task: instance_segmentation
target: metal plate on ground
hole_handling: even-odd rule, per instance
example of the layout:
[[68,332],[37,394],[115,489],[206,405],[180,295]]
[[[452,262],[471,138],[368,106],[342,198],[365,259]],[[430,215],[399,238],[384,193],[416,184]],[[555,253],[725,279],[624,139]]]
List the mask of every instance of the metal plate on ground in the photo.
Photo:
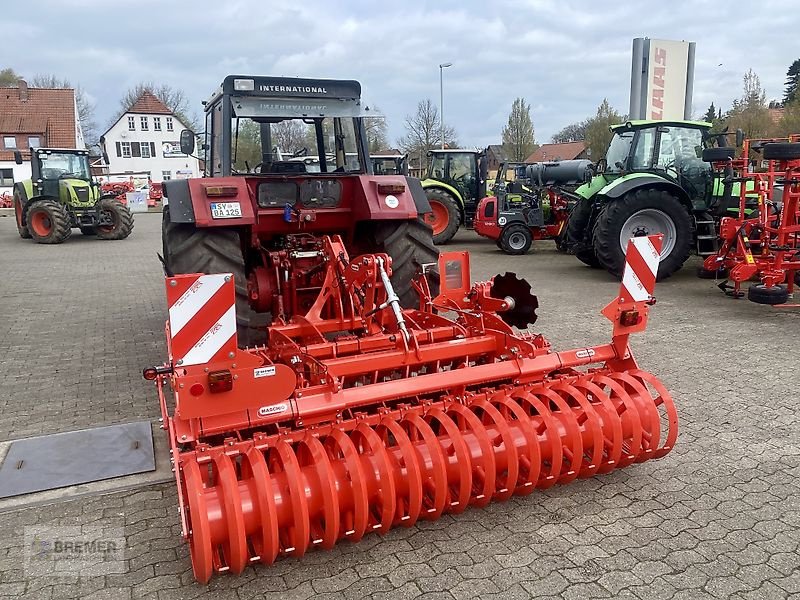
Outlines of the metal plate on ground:
[[155,470],[155,461],[151,426],[148,421],[136,422],[16,440],[12,442],[0,468],[0,498],[4,498]]

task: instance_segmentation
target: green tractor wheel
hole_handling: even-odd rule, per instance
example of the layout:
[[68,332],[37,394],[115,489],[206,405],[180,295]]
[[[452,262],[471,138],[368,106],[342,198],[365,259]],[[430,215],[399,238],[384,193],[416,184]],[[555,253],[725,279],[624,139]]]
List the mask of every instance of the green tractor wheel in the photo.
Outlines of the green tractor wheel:
[[15,190],[13,197],[13,202],[18,233],[22,239],[31,239],[31,234],[26,224],[24,224],[23,202],[19,192]]
[[26,219],[27,227],[32,237],[37,243],[46,244],[59,244],[66,240],[71,234],[71,222],[69,213],[63,205],[52,199],[46,198],[33,202],[28,209]]
[[99,220],[97,225],[93,229],[98,238],[104,240],[121,240],[127,238],[133,230],[134,224],[132,215],[127,207],[114,197],[104,197],[99,202]]

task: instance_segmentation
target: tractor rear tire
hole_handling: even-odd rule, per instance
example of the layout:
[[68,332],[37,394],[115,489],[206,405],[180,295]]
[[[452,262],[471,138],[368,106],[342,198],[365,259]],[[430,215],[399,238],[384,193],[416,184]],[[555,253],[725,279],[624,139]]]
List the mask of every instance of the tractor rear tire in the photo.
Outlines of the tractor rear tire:
[[461,223],[461,210],[458,201],[449,193],[440,189],[434,188],[427,188],[426,193],[433,212],[427,214],[425,220],[429,224],[433,231],[433,243],[437,245],[445,244],[451,240],[457,232]]
[[761,284],[751,285],[748,289],[748,300],[755,303],[769,305],[777,305],[786,303],[788,300],[788,290],[786,286],[781,285],[770,287]]
[[133,230],[134,224],[133,217],[129,209],[117,199],[112,197],[100,198],[99,205],[99,211],[108,215],[114,223],[109,226],[97,226],[93,228],[98,239],[105,240],[121,240],[127,238]]
[[800,159],[800,143],[769,143],[764,145],[763,156],[765,160],[795,160]]
[[592,244],[586,242],[586,230],[590,228],[591,224],[590,222],[592,209],[592,202],[588,200],[580,200],[575,205],[570,213],[566,226],[565,241],[567,251],[572,253],[583,263],[593,268],[600,268],[601,265],[596,256]]
[[52,199],[42,199],[34,202],[28,207],[26,219],[27,226],[32,238],[39,244],[60,244],[71,236],[71,221],[69,213],[63,205]]
[[533,241],[533,237],[529,227],[519,223],[515,223],[504,228],[499,239],[501,250],[505,253],[511,255],[523,255],[527,253],[531,246]]
[[[425,264],[434,264],[433,270],[438,272],[438,260],[439,252],[434,243],[431,228],[428,224],[420,219],[404,221],[381,221],[364,223],[357,233],[356,240],[359,252],[380,252],[388,254],[392,259],[392,274],[390,278],[395,291],[403,308],[419,309],[419,296],[412,283]],[[430,278],[429,283],[433,295],[439,294],[438,278]]]
[[23,224],[24,220],[22,197],[16,189],[13,195],[13,200],[16,222],[19,235],[23,239],[30,239],[32,237],[27,225]]
[[170,219],[169,208],[164,206],[162,226],[162,245],[164,262],[167,272],[174,275],[197,273],[213,274],[220,273],[232,273],[234,277],[236,296],[236,310],[238,346],[242,348],[265,344],[267,340],[267,326],[271,323],[272,317],[270,313],[257,313],[250,305],[247,287],[247,276],[239,230],[232,228],[199,228],[191,223],[172,223]]
[[[625,265],[625,254],[627,247],[627,238],[623,244],[621,239],[623,227],[632,225],[630,220],[638,215],[647,215],[644,222],[662,219],[671,220],[672,248],[666,256],[662,255],[658,269],[657,280],[663,280],[679,270],[688,258],[691,250],[692,241],[690,216],[688,210],[680,203],[678,199],[667,192],[651,188],[646,188],[633,191],[616,200],[609,201],[602,210],[595,223],[593,233],[593,242],[595,253],[600,263],[609,273],[621,279]],[[641,235],[648,235],[665,232],[641,225]]]

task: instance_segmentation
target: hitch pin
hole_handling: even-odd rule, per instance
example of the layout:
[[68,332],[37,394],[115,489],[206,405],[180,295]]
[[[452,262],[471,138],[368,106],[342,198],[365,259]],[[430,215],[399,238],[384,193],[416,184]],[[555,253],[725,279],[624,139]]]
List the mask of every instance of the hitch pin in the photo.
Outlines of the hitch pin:
[[394,290],[389,277],[384,267],[384,263],[382,257],[377,257],[377,261],[378,268],[383,285],[387,293],[387,299],[385,304],[391,307],[398,326],[407,343],[410,338],[402,312],[400,305],[399,299]]

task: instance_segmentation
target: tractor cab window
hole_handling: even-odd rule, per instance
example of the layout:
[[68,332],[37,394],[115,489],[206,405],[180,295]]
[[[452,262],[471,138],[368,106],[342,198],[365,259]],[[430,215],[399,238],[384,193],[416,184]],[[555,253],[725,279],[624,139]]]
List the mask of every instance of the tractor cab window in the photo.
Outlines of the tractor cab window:
[[680,171],[682,165],[702,162],[702,134],[700,130],[677,127],[662,128],[657,165],[663,168],[673,168]]
[[444,180],[445,178],[445,161],[446,157],[444,153],[433,153],[430,157],[429,170],[428,177],[433,179]]
[[634,136],[634,132],[630,131],[621,132],[615,133],[609,146],[606,157],[607,163],[606,171],[611,173],[620,172],[626,168],[626,163]]
[[449,178],[455,180],[464,180],[468,179],[474,174],[474,170],[472,166],[472,156],[461,154],[454,154],[450,156],[449,173]]
[[89,180],[91,178],[89,169],[88,156],[70,153],[48,152],[43,152],[38,155],[41,166],[40,170],[42,179],[50,180],[64,178],[72,178]]
[[634,170],[644,170],[652,168],[653,164],[653,153],[655,142],[656,128],[640,130],[631,161],[631,168]]

